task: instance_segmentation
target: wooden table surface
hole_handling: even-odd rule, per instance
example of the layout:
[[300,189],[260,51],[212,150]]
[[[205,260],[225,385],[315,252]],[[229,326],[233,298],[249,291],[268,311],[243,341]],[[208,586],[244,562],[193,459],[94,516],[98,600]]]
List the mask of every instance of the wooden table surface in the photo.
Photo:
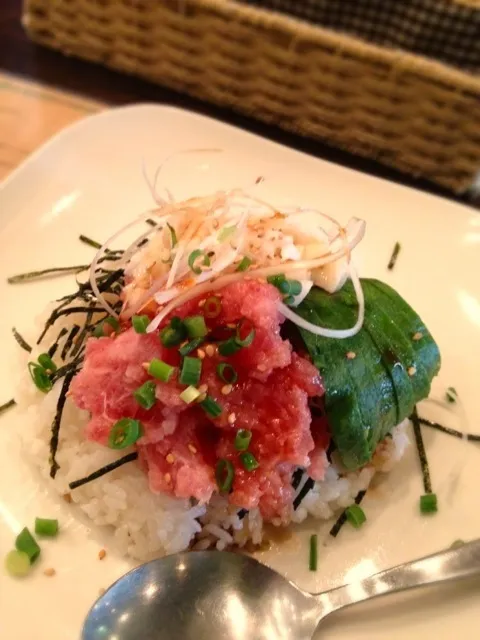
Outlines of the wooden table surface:
[[285,132],[274,126],[259,122],[233,112],[140,80],[108,70],[98,65],[67,57],[31,43],[26,37],[20,22],[22,0],[0,0],[0,179],[4,176],[38,146],[61,128],[90,113],[108,106],[147,101],[174,105],[199,112],[235,125],[281,143],[333,162],[458,201],[480,206],[478,196],[474,202],[472,193],[458,196],[425,180],[416,179],[368,159],[359,157],[316,141]]

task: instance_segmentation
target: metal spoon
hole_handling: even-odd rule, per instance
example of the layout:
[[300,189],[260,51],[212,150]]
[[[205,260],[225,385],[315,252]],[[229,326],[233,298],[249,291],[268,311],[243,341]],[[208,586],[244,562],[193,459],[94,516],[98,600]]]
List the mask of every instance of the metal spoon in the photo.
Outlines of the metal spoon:
[[403,564],[370,577],[320,594],[311,594],[304,592],[271,569],[245,555],[213,551],[183,553],[150,562],[133,570],[118,580],[94,605],[87,616],[82,635],[84,640],[311,640],[319,622],[331,613],[345,607],[374,597],[407,589],[480,574],[480,539],[452,549]]

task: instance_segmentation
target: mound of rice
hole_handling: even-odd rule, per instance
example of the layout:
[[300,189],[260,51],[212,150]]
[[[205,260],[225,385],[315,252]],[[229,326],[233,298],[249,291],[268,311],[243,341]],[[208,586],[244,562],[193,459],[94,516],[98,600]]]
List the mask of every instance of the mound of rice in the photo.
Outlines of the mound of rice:
[[[113,451],[84,438],[83,430],[88,421],[88,413],[79,410],[68,397],[62,417],[57,458],[60,468],[54,480],[49,477],[49,445],[51,428],[62,384],[59,380],[48,394],[40,393],[32,383],[27,367],[28,361],[33,360],[54,340],[63,325],[59,320],[32,354],[21,354],[21,371],[15,394],[15,399],[22,414],[24,427],[20,433],[25,453],[46,479],[48,486],[62,495],[71,494],[71,498],[94,523],[111,529],[119,552],[140,560],[180,551],[189,548],[203,549],[214,547],[221,550],[233,544],[243,547],[249,542],[258,545],[264,540],[264,526],[258,509],[253,509],[243,518],[239,517],[237,508],[230,505],[222,496],[214,496],[208,504],[193,504],[189,500],[151,493],[146,475],[134,461],[70,492],[68,484],[91,473],[126,454],[130,450]],[[367,489],[376,472],[388,472],[402,456],[408,444],[406,429],[408,421],[404,421],[393,430],[391,435],[378,448],[370,464],[357,471],[346,473],[338,461],[333,460],[323,480],[316,483],[291,515],[292,522],[298,523],[310,516],[327,520],[352,503],[359,492]],[[43,328],[45,320],[52,309],[51,305],[38,320],[36,327],[30,336],[32,345]],[[82,325],[82,318],[73,314],[63,321],[66,328],[70,329],[75,321]],[[300,492],[307,477],[305,473],[296,493]]]

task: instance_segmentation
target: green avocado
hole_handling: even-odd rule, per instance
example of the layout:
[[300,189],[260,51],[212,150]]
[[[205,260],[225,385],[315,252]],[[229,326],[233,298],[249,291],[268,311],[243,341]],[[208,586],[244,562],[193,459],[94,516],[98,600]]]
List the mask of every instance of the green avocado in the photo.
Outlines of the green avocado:
[[[362,329],[353,337],[345,339],[327,338],[300,328],[300,333],[312,360],[322,376],[325,387],[325,407],[333,440],[343,463],[347,469],[353,470],[367,463],[371,458],[378,443],[400,422],[411,414],[415,404],[429,394],[432,379],[440,370],[440,353],[436,343],[420,318],[401,296],[386,284],[374,279],[361,279],[365,300],[365,317]],[[330,294],[314,286],[295,312],[313,324],[334,329],[344,329],[354,325],[358,311],[358,305],[352,283],[348,282],[340,291]]]

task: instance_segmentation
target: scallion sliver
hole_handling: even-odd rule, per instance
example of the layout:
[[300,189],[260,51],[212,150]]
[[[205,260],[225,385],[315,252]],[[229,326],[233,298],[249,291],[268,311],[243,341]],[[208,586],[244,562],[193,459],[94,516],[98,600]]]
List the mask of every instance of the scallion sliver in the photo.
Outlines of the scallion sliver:
[[347,519],[350,524],[355,528],[359,528],[363,525],[366,520],[366,516],[363,510],[358,504],[353,504],[346,508],[345,513]]
[[194,386],[198,385],[201,376],[202,366],[202,361],[198,358],[186,356],[183,361],[182,367],[179,380],[181,384],[190,386]]
[[53,519],[35,518],[35,534],[48,537],[55,537],[58,533],[59,527],[58,520]]
[[168,382],[171,378],[175,370],[176,369],[172,366],[159,359],[155,358],[150,361],[147,370],[148,374],[164,382]]
[[22,551],[15,550],[10,551],[5,558],[5,568],[8,574],[14,577],[25,577],[30,571],[31,564],[30,559],[27,553]]
[[34,563],[40,554],[40,548],[38,544],[26,526],[18,535],[15,542],[15,546],[17,550],[26,553],[30,559],[30,563]]

